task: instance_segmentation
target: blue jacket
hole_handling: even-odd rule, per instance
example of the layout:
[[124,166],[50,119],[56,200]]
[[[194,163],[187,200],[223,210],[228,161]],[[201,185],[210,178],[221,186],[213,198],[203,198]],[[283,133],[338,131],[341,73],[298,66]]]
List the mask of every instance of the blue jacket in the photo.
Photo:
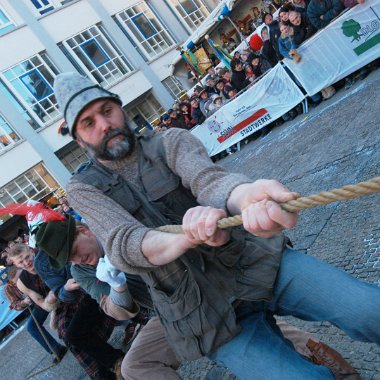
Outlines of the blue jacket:
[[41,278],[46,284],[54,293],[57,298],[61,301],[67,303],[71,303],[76,302],[79,298],[81,294],[83,294],[81,290],[76,290],[70,292],[64,289],[64,285],[65,285],[68,279],[72,278],[70,269],[72,264],[67,264],[63,269],[59,270],[52,269],[50,265],[48,260],[48,256],[45,252],[40,249],[36,255],[34,261],[34,266],[36,271]]
[[[341,0],[311,0],[307,8],[307,15],[311,24],[316,28],[321,29],[328,25],[330,21],[336,17],[343,11],[344,7]],[[323,20],[319,17],[323,15]]]
[[279,53],[285,58],[285,57],[291,59],[293,58],[289,55],[289,51],[297,48],[297,45],[294,36],[288,36],[284,38],[282,37],[281,36],[278,40]]

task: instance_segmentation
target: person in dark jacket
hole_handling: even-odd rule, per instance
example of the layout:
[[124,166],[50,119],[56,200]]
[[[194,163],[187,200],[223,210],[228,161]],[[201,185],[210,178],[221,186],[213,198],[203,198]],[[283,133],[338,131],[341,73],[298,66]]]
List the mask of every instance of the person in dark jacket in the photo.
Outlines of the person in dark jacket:
[[289,13],[290,11],[295,9],[293,4],[291,3],[287,3],[280,8],[279,13],[279,18],[282,23],[289,24]]
[[216,84],[216,88],[218,92],[217,96],[218,95],[222,97],[222,98],[224,102],[227,98],[224,93],[225,82],[224,81],[222,78],[219,78]]
[[199,99],[194,97],[191,101],[191,116],[194,121],[195,121],[195,125],[197,125],[201,124],[205,121],[206,117],[202,112],[199,106]]
[[[206,88],[205,88],[208,94],[208,96],[210,96],[217,93],[217,91],[215,87],[216,83],[216,81],[218,78],[218,76],[216,75],[209,75],[206,80],[206,84],[207,84]],[[201,89],[198,95],[200,96],[203,91],[203,89]]]
[[343,3],[344,7],[347,8],[351,8],[357,5],[358,4],[364,4],[365,2],[365,0],[344,0]]
[[[191,115],[191,106],[187,101],[185,102],[181,102],[180,104],[180,108],[181,114],[184,120],[188,130],[195,126],[196,123],[195,122]],[[193,94],[192,98],[197,96],[195,96]]]
[[309,0],[292,0],[293,3],[296,11],[302,13],[306,13],[307,11],[307,7],[309,3]]
[[289,21],[293,27],[294,34],[294,38],[298,46],[303,42],[312,36],[317,31],[314,27],[309,21],[307,17],[306,13],[302,13],[297,11],[289,11]]
[[[54,269],[48,255],[40,248],[35,257],[34,262],[35,269],[41,278],[52,291],[59,300],[64,304],[64,308],[71,308],[71,314],[69,318],[65,318],[65,323],[64,334],[62,338],[70,350],[74,349],[81,352],[90,357],[96,366],[99,367],[99,372],[92,378],[97,379],[100,374],[100,379],[114,379],[121,380],[121,362],[124,356],[123,350],[113,348],[107,341],[112,332],[115,325],[115,320],[107,316],[99,307],[96,301],[94,300],[81,289],[79,284],[71,277],[71,264],[67,264],[60,270]],[[59,246],[60,242],[56,240],[56,246]]]
[[271,66],[269,62],[263,57],[259,55],[252,54],[251,56],[250,54],[250,63],[252,66],[255,77],[257,78],[259,77],[267,71],[271,69]]
[[247,79],[246,80],[245,72],[243,69],[243,65],[241,61],[239,60],[233,59],[231,62],[231,68],[232,72],[231,81],[232,84],[238,91],[239,92],[248,86],[251,82]]
[[270,39],[268,31],[268,27],[263,27],[261,31],[261,37],[263,41],[263,46],[261,50],[261,54],[270,64],[273,68],[278,62],[279,60],[278,51],[277,53],[278,48],[276,49]]
[[273,20],[273,16],[269,13],[267,13],[264,18],[264,22],[267,27],[269,31],[269,39],[273,46],[275,50],[278,57],[279,57],[278,46],[278,40],[281,34],[279,27],[279,23],[277,20]]
[[[4,288],[4,293],[10,303],[10,309],[20,310],[25,310],[28,306],[34,308],[30,310],[31,315],[28,319],[26,326],[28,332],[45,351],[53,355],[53,363],[57,364],[67,352],[67,348],[56,341],[54,337],[48,332],[44,326],[46,320],[56,301],[56,299],[35,272],[32,263],[34,254],[31,248],[19,252],[17,249],[19,245],[17,243],[11,251],[11,255],[18,266],[14,265],[8,269],[8,281]],[[28,272],[24,269],[20,269],[25,262],[28,267]],[[36,292],[37,288],[40,291]]]
[[184,116],[179,112],[173,109],[169,109],[168,112],[167,112],[170,117],[172,121],[172,127],[184,129],[188,129]]
[[344,7],[341,0],[311,0],[307,8],[307,15],[309,19],[311,24],[317,29],[321,29],[328,25],[329,23],[343,11]]
[[[12,250],[12,256],[16,266],[24,269],[23,274],[18,281],[17,285],[21,291],[30,296],[41,309],[51,311],[55,303],[58,334],[92,380],[121,380],[103,364],[109,359],[114,363],[114,354],[120,360],[123,356],[123,351],[114,349],[108,345],[107,341],[114,327],[114,321],[109,318],[99,320],[97,309],[88,310],[87,319],[83,313],[87,303],[78,284],[75,288],[72,280],[66,282],[70,270],[68,265],[61,270],[56,271],[50,267],[46,253],[40,250],[35,256],[33,249],[23,244],[16,244]],[[59,359],[62,354],[59,348],[56,353]],[[121,371],[119,360],[118,365],[119,375]]]

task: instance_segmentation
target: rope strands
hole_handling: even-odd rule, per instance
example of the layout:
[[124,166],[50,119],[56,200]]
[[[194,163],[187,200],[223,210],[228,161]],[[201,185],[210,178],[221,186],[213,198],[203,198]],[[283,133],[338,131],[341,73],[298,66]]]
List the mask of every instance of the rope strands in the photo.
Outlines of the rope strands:
[[301,197],[297,199],[281,204],[282,208],[290,212],[296,212],[321,205],[326,205],[333,202],[352,199],[363,196],[380,192],[380,177],[375,177],[373,179],[353,185],[347,185],[337,189],[333,189],[329,191],[323,192],[305,197]]
[[[332,202],[348,200],[360,197],[366,195],[374,194],[380,192],[380,177],[375,177],[369,180],[352,185],[347,185],[340,188],[322,192],[303,197],[283,203],[281,203],[281,207],[288,212],[298,212],[308,208],[330,204]],[[238,226],[242,224],[242,218],[240,214],[235,216],[221,219],[217,222],[218,228],[223,229]],[[178,233],[183,233],[181,225],[168,225],[166,226],[158,227],[156,230],[163,232]]]

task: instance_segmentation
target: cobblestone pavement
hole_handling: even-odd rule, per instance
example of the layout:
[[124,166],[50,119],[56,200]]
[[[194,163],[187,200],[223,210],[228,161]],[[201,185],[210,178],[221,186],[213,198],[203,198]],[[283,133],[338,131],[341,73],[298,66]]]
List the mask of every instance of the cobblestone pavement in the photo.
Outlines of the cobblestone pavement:
[[[349,90],[341,90],[334,97],[292,121],[275,128],[267,135],[251,142],[240,151],[218,162],[231,170],[242,172],[253,178],[275,178],[284,183],[291,189],[305,195],[364,180],[380,175],[380,129],[380,70],[377,70],[364,80],[357,83]],[[380,286],[380,198],[378,194],[347,202],[336,203],[302,212],[297,227],[288,233],[296,248],[327,261],[357,277]],[[343,333],[327,323],[306,322],[291,318],[292,323],[311,332],[336,349],[357,369],[365,380],[380,380],[380,348],[374,345],[354,342]],[[51,363],[50,359],[23,329],[9,341],[0,346],[0,366],[4,380],[22,380],[29,374]],[[33,379],[77,380],[88,379],[71,354],[67,354],[60,364],[33,377]],[[185,364],[178,372],[184,380],[206,380],[215,366],[205,359]],[[222,370],[216,380],[231,380],[228,371]],[[120,341],[121,329],[119,327],[111,339],[117,345]]]

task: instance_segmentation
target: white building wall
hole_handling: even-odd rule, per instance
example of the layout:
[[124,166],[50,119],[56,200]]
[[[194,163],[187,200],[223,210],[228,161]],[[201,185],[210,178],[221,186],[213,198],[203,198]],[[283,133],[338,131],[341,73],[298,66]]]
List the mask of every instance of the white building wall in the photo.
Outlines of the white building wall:
[[41,51],[45,49],[37,37],[27,26],[23,26],[5,35],[0,37],[0,53],[1,57],[0,62],[0,71],[10,67],[19,62],[32,56]]
[[113,0],[111,1],[105,0],[100,1],[109,14],[113,15],[121,11],[122,10],[127,8],[139,2],[141,0]]
[[28,141],[24,141],[12,149],[11,149],[4,154],[0,156],[0,167],[2,168],[0,178],[0,188],[6,184],[11,181],[16,177],[20,175],[41,161],[41,157],[39,155]]
[[40,19],[41,25],[45,27],[49,35],[53,38],[56,43],[58,43],[87,28],[101,21],[88,2],[83,0],[66,7],[59,8],[46,16]]
[[169,66],[176,56],[178,56],[179,52],[173,47],[172,49],[162,56],[154,60],[150,63],[150,66],[157,76],[159,77],[160,81],[162,81],[170,75],[171,75],[170,67]]
[[[93,25],[104,21],[97,11],[94,3],[100,3],[111,17],[141,0],[100,0],[92,3],[92,0],[77,0],[40,17],[37,12],[31,11],[29,16],[25,16],[25,8],[20,14],[16,11],[20,8],[18,2],[22,2],[23,6],[33,9],[28,0],[0,0],[0,6],[16,24],[16,29],[0,37],[0,72],[44,50],[49,54],[49,48],[44,45],[42,36],[51,38],[54,42],[53,46]],[[58,129],[64,119],[60,119],[52,124],[44,127],[36,132],[22,134],[23,128],[31,128],[27,123],[15,130],[23,137],[31,139],[17,144],[12,148],[0,152],[0,167],[4,169],[0,171],[0,187],[5,185],[43,160],[43,157],[50,157],[45,154],[47,149],[51,153],[56,152],[71,142],[71,137],[58,134]],[[135,71],[110,88],[109,90],[119,94],[124,104],[128,104],[149,91],[154,90],[149,72],[153,72],[160,83],[171,74],[169,66],[178,53],[173,45],[172,49],[148,63],[144,63],[149,70],[144,69],[143,64],[133,67]],[[160,17],[163,22],[170,16],[172,22],[174,17],[164,1],[154,0],[154,10]],[[183,36],[185,28],[180,20],[175,19],[176,23],[182,26],[183,31],[171,30],[172,35]],[[118,37],[110,36],[117,39],[113,41],[117,46],[124,41],[117,32]],[[55,177],[54,166],[50,162],[47,166],[53,177]],[[57,61],[57,54],[51,56],[53,63],[59,66]],[[7,110],[0,105],[0,112],[7,116]],[[168,29],[173,28],[173,22],[169,25],[165,24]],[[43,29],[35,27],[37,21]],[[147,0],[148,5],[151,0]]]

